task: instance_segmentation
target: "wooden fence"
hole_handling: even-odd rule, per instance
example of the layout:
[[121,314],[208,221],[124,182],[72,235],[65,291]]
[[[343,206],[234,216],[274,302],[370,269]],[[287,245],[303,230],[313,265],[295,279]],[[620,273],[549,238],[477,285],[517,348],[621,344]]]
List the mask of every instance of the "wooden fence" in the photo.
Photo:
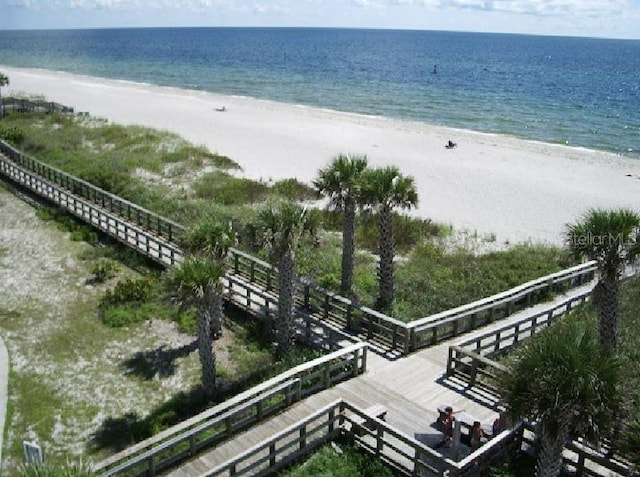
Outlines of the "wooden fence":
[[[583,284],[593,279],[596,269],[595,262],[589,262],[530,282],[502,293],[447,311],[406,323],[373,310],[318,286],[307,280],[300,279],[297,286],[296,303],[301,317],[312,317],[323,322],[330,329],[344,334],[352,334],[384,348],[404,354],[435,344],[506,316],[548,294]],[[22,185],[62,206],[84,220],[167,267],[181,259],[181,252],[175,244],[184,232],[183,227],[145,209],[21,153],[0,140],[0,150],[8,159],[0,157],[0,172]],[[231,272],[270,293],[277,285],[277,268],[248,254],[232,249],[229,256]],[[244,291],[257,297],[256,289]],[[269,315],[271,304],[264,312]]]
[[358,344],[295,367],[233,398],[129,448],[97,464],[94,469],[103,477],[112,476],[155,476],[179,462],[194,456],[204,448],[210,447],[230,438],[245,429],[277,413],[293,403],[345,380],[363,374],[366,370],[367,344]]
[[[461,461],[457,462],[445,457],[424,444],[394,428],[384,421],[368,415],[363,409],[344,400],[337,400],[311,414],[307,417],[224,463],[203,473],[199,477],[259,475],[273,474],[283,467],[315,450],[321,445],[341,435],[350,437],[360,448],[374,456],[404,475],[413,476],[438,476],[447,475],[453,477],[475,474],[487,467],[499,456],[520,444],[521,436],[520,427],[508,432],[504,432]],[[352,432],[357,427],[358,433]]]
[[[58,190],[85,200],[134,224],[144,230],[168,242],[176,242],[184,232],[183,227],[169,220],[115,195],[105,191],[85,181],[23,154],[19,151],[3,141],[0,141],[0,153],[4,154],[10,161],[19,166],[24,170],[34,174],[45,181],[52,189],[59,185]],[[38,194],[40,191],[31,189]],[[166,264],[170,266],[174,262]]]
[[166,266],[176,261],[181,255],[179,249],[171,243],[123,220],[91,202],[53,184],[39,175],[29,171],[0,156],[0,173],[29,190],[63,208],[93,226],[155,261]]
[[58,103],[48,101],[28,99],[24,98],[7,97],[2,99],[0,106],[5,113],[8,111],[14,111],[23,113],[28,112],[65,113],[73,113],[74,109]]
[[[222,464],[199,475],[203,477],[259,475],[271,475],[292,462],[309,454],[323,444],[340,436],[348,436],[362,449],[381,460],[400,473],[409,476],[443,476],[458,477],[479,475],[502,456],[510,452],[530,450],[538,445],[530,423],[520,422],[511,429],[502,432],[485,443],[481,447],[459,461],[455,461],[442,455],[424,444],[394,428],[384,421],[368,415],[363,409],[344,400],[337,400],[318,410],[298,422]],[[579,475],[599,477],[606,476],[630,476],[631,468],[627,462],[605,458],[603,454],[582,442],[575,441],[567,444],[563,458],[565,466]]]
[[[608,448],[602,446],[599,450],[581,439],[577,439],[566,443],[563,455],[563,463],[566,469],[573,475],[588,477],[609,477],[638,475],[637,468],[635,474],[632,464],[617,457],[613,458],[609,458],[605,456]],[[535,433],[535,429],[533,423],[525,422],[523,426],[522,440],[520,449],[524,451],[530,451],[538,446],[538,440]]]
[[554,293],[567,290],[588,283],[593,280],[596,270],[596,263],[591,261],[529,282],[501,293],[488,297],[466,305],[411,322],[407,325],[411,330],[411,341],[410,350],[422,348],[468,332],[506,317],[537,302],[541,296],[550,296]]
[[505,367],[490,359],[511,349],[516,346],[524,339],[549,326],[560,317],[568,313],[576,306],[590,299],[591,292],[587,292],[565,300],[561,303],[531,315],[515,322],[472,338],[449,348],[449,352],[446,372],[447,376],[453,376],[467,382],[471,387],[481,383],[484,388],[497,394],[493,381],[498,373],[505,371]]

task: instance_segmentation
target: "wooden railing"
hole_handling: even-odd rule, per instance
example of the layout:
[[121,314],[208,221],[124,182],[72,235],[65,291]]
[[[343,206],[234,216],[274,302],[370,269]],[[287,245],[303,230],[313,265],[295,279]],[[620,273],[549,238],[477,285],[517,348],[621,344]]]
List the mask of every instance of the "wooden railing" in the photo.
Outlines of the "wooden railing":
[[[407,323],[378,312],[302,279],[298,283],[296,299],[300,317],[313,317],[330,329],[352,334],[382,347],[405,354],[435,344],[506,316],[531,303],[541,295],[586,283],[592,279],[596,271],[595,262],[590,262],[530,282],[502,293],[450,310]],[[183,227],[147,210],[23,154],[0,140],[0,150],[9,160],[0,157],[0,172],[37,193],[51,200],[121,241],[162,264],[169,267],[183,256],[176,243],[184,232]],[[264,261],[232,248],[229,257],[230,268],[233,274],[240,276],[269,293],[277,286],[277,269]],[[273,301],[266,296],[266,316],[271,314]],[[255,298],[257,289],[252,290],[244,290]]]
[[2,99],[0,106],[4,112],[8,111],[27,112],[67,113],[73,113],[74,109],[55,102],[41,100],[37,100],[22,98],[8,97]]
[[171,243],[123,220],[91,202],[53,184],[39,175],[13,163],[0,156],[0,173],[10,178],[15,182],[58,205],[74,215],[146,256],[157,262],[166,266],[175,262],[181,255],[179,249]]
[[590,298],[591,292],[587,292],[570,298],[554,306],[533,314],[515,322],[474,337],[449,348],[449,352],[446,372],[447,376],[453,376],[467,382],[471,387],[481,383],[484,388],[497,394],[498,390],[493,383],[495,377],[506,370],[504,366],[490,359],[511,349],[522,341],[550,325],[558,319],[568,313],[577,305],[585,302]]
[[[345,400],[336,400],[289,427],[229,460],[199,475],[199,477],[262,475],[273,474],[293,461],[310,453],[323,444],[342,434],[349,435],[360,448],[386,463],[404,475],[413,476],[438,476],[447,475],[453,477],[475,474],[487,467],[499,456],[521,443],[521,425],[492,439],[466,458],[457,462],[443,456],[431,448],[398,430],[384,421],[368,415],[363,409]],[[358,433],[352,432],[357,427]]]
[[359,375],[366,371],[367,344],[358,344],[348,348],[295,367],[239,395],[153,437],[139,443],[103,461],[95,466],[95,470],[103,477],[112,476],[153,476],[187,458],[192,457],[204,448],[210,447],[271,416],[305,397],[343,381]]
[[0,141],[0,152],[13,162],[27,171],[35,174],[46,181],[50,188],[56,185],[69,194],[86,200],[106,210],[135,224],[146,231],[164,239],[168,242],[176,242],[184,232],[183,227],[169,220],[97,187],[89,183],[35,159],[23,154],[19,151],[3,141]]
[[339,435],[342,418],[340,411],[342,401],[338,400],[314,412],[307,417],[293,425],[277,433],[269,439],[254,446],[230,460],[202,474],[198,477],[260,475],[274,472],[291,462],[311,452],[324,443],[334,439]]
[[511,315],[515,311],[530,306],[540,295],[548,294],[582,285],[589,282],[594,278],[597,266],[595,262],[591,261],[526,283],[506,291],[472,303],[424,318],[410,322],[408,326],[411,331],[411,351],[425,347],[468,332],[477,328]]
[[[618,458],[609,458],[604,455],[608,449],[603,447],[599,450],[581,440],[574,440],[565,444],[565,451],[563,454],[563,463],[565,467],[572,475],[593,477],[612,476],[626,476],[635,475],[631,464]],[[524,424],[524,431],[522,437],[522,448],[535,448],[538,444],[533,423],[528,422]]]
[[592,293],[589,291],[572,297],[544,310],[532,314],[522,319],[461,342],[458,346],[471,350],[484,356],[491,357],[509,350],[522,341],[554,323],[557,319],[572,311],[575,307],[589,300]]

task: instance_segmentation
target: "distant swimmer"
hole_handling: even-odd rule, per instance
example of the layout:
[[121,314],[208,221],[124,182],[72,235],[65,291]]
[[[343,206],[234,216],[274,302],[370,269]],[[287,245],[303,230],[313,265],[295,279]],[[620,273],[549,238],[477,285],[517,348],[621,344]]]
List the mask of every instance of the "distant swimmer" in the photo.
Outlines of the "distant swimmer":
[[433,73],[434,75],[437,74],[437,65],[438,64],[434,65],[433,69]]

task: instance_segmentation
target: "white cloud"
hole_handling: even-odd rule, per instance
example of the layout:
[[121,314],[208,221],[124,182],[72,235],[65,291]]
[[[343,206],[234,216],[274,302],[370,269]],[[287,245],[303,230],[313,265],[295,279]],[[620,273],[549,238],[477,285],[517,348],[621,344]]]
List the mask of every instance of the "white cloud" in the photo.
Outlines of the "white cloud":
[[590,15],[606,13],[619,13],[631,7],[630,0],[351,0],[354,5],[362,7],[403,6],[426,7],[441,9],[448,8],[517,13],[544,15],[555,15],[578,14]]

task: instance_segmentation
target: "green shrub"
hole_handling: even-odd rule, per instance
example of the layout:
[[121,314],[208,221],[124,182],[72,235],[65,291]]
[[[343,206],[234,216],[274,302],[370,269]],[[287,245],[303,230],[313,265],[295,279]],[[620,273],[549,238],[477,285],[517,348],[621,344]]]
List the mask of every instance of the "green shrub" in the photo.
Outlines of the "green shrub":
[[24,139],[25,135],[24,131],[20,128],[13,126],[5,126],[0,123],[0,139],[1,139],[15,146],[21,145]]
[[264,183],[254,181],[244,178],[235,177],[223,172],[212,172],[204,175],[196,181],[193,187],[197,198],[209,200],[225,205],[239,205],[249,203],[254,203],[263,200],[266,196],[268,188]]
[[346,445],[341,447],[341,453],[336,452],[332,446],[326,445],[309,457],[306,462],[293,468],[288,472],[282,474],[287,477],[314,477],[318,476],[329,477],[392,477],[401,474],[396,474],[389,468],[384,465],[381,460],[375,458],[366,452],[357,448],[352,445]]
[[147,300],[151,295],[154,289],[155,284],[153,279],[149,277],[145,277],[140,279],[127,279],[116,284],[114,290],[108,290],[102,298],[99,306],[102,308],[133,303],[141,303]]
[[271,187],[271,191],[277,195],[293,201],[300,200],[298,201],[307,200],[315,200],[319,199],[319,195],[316,190],[294,178],[289,178],[275,182]]
[[114,277],[117,273],[119,267],[117,263],[110,259],[105,258],[97,261],[91,268],[91,272],[93,276],[93,281],[96,283],[101,283],[105,281]]
[[77,462],[68,462],[65,464],[58,464],[46,463],[35,465],[25,465],[19,468],[18,471],[17,477],[93,477],[97,475],[93,472],[92,467],[89,463],[82,461]]

